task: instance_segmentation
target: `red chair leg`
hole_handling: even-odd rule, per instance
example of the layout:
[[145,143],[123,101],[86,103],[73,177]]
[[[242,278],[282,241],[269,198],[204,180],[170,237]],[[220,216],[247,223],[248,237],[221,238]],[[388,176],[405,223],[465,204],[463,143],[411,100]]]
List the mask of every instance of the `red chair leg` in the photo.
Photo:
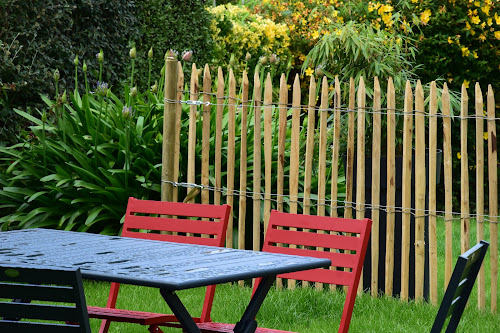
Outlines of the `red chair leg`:
[[148,328],[148,330],[152,333],[163,333],[163,332],[160,328],[159,326],[155,325],[150,325]]

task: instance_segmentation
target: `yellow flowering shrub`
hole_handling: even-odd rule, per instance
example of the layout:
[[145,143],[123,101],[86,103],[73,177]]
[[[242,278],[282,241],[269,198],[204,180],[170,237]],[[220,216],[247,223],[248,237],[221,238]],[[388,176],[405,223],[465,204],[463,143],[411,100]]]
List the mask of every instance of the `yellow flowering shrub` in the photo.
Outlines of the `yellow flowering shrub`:
[[214,16],[211,26],[212,33],[216,46],[214,52],[214,58],[212,64],[225,67],[229,64],[236,69],[242,69],[246,66],[253,69],[259,61],[269,64],[273,63],[276,66],[286,67],[290,54],[288,49],[290,44],[289,31],[287,25],[276,23],[270,19],[257,14],[252,13],[245,7],[228,4],[207,8]]
[[366,24],[378,30],[384,30],[392,34],[403,34],[414,40],[418,51],[415,62],[424,66],[417,71],[417,75],[427,82],[443,77],[456,90],[464,81],[491,84],[496,90],[500,90],[500,14],[500,0],[388,0],[384,1],[312,0],[268,0],[266,1],[254,1],[253,11],[289,27],[291,42],[290,49],[294,57],[294,67],[299,68],[312,48],[325,34],[342,32],[332,30],[331,26],[350,21]]

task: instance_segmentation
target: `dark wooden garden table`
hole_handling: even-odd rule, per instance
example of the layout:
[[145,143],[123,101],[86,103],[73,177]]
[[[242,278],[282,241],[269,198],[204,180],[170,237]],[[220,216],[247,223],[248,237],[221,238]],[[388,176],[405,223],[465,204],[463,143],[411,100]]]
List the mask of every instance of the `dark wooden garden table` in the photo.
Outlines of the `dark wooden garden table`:
[[161,294],[183,327],[188,332],[200,332],[195,323],[178,297],[175,291],[186,289],[247,279],[262,277],[262,281],[240,320],[235,328],[235,332],[249,333],[255,331],[257,324],[254,318],[274,281],[278,274],[329,266],[331,260],[242,250],[186,244],[65,231],[42,229],[28,229],[26,230],[0,232],[0,263],[21,264],[29,264],[62,268],[80,268],[83,277],[88,279],[122,283],[159,288]]

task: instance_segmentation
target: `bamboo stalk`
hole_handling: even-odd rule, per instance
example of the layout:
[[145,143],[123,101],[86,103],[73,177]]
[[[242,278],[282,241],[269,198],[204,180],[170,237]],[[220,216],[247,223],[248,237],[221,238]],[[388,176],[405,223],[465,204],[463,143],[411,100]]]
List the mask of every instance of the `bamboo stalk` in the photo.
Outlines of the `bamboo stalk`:
[[452,270],[452,222],[453,217],[452,212],[452,161],[451,138],[450,100],[447,84],[445,83],[443,88],[442,99],[443,128],[443,144],[444,170],[445,202],[445,272],[445,290],[449,282],[451,276]]
[[425,118],[424,95],[422,85],[418,79],[415,94],[415,186],[415,209],[416,213],[415,218],[415,299],[417,303],[423,300],[425,260],[425,207],[426,177],[425,154]]
[[[475,98],[476,128],[476,196],[476,221],[477,225],[476,230],[477,242],[484,239],[484,154],[483,132],[484,130],[483,109],[484,108],[482,91],[478,83],[475,87]],[[477,281],[478,279],[478,304],[479,308],[484,308],[486,304],[485,297],[485,277],[484,264],[483,264],[478,274]]]
[[[298,200],[299,165],[299,146],[300,124],[301,91],[299,77],[297,73],[293,86],[292,109],[292,126],[291,141],[290,164],[289,185],[290,213],[297,214]],[[288,280],[288,286],[290,289],[294,289],[296,284],[295,280]],[[297,246],[291,243],[290,247],[294,248]],[[291,228],[291,230],[298,230],[295,228]]]
[[261,197],[259,193],[261,192],[261,149],[262,145],[261,134],[261,102],[262,94],[260,80],[257,70],[254,76],[254,131],[253,177],[253,250],[256,251],[260,250],[260,231],[261,209],[260,211],[261,203]]
[[[235,117],[237,100],[236,99],[236,82],[232,68],[229,72],[229,91],[228,114],[228,136],[227,169],[227,204],[233,208],[234,196],[235,160]],[[233,210],[231,210],[227,229],[226,238],[226,247],[233,247]]]
[[490,251],[491,273],[491,312],[496,315],[497,311],[498,279],[498,204],[498,176],[497,172],[498,166],[498,158],[497,154],[498,148],[495,119],[495,103],[493,90],[491,85],[489,85],[487,94],[488,136],[488,158],[489,192],[490,235]]
[[[203,93],[204,91],[203,100],[204,104],[203,109],[202,118],[202,156],[201,183],[204,187],[209,185],[209,163],[210,141],[210,112],[211,114],[210,98],[212,83],[209,66],[206,64],[204,69],[203,86]],[[210,193],[208,189],[204,188],[201,192],[201,202],[204,204],[209,204],[209,195]],[[209,235],[203,235],[207,237]]]
[[[178,183],[179,177],[179,171],[180,149],[180,132],[181,124],[182,104],[177,102],[175,112],[176,112],[175,125],[174,159],[174,172],[173,181]],[[181,61],[177,61],[177,85],[176,100],[180,101],[183,99],[184,77]],[[173,193],[173,197],[172,201],[177,203],[178,199],[178,188],[174,186]]]
[[279,106],[278,110],[279,114],[278,146],[278,150],[277,187],[277,210],[283,213],[284,200],[283,202],[284,178],[285,154],[285,149],[287,126],[287,116],[288,92],[286,80],[284,73],[283,75],[282,73],[280,81]]
[[346,172],[345,170],[346,180],[346,202],[344,212],[344,218],[352,218],[353,216],[352,212],[353,192],[353,180],[354,174],[353,170],[354,152],[354,143],[355,135],[354,131],[355,127],[355,91],[354,80],[351,76],[350,80],[349,97],[348,131],[347,146]]
[[222,156],[222,123],[224,108],[224,80],[222,68],[219,65],[218,69],[217,86],[216,126],[215,131],[215,184],[216,190],[214,194],[214,205],[221,205],[221,198],[222,178],[221,174]]
[[264,237],[266,235],[269,221],[271,205],[271,198],[272,184],[271,180],[272,172],[272,114],[273,110],[272,103],[272,83],[270,74],[268,73],[265,84],[264,95],[264,149],[265,171],[265,181],[264,216]]
[[162,149],[162,180],[164,181],[161,185],[161,201],[172,201],[173,197],[173,184],[166,182],[174,180],[174,160],[172,157],[175,153],[175,128],[176,105],[173,101],[176,97],[177,77],[177,62],[173,59],[167,58],[165,62],[165,69],[166,73],[165,77],[164,94],[166,101],[164,105],[163,135],[164,139]]
[[381,92],[378,77],[374,77],[374,83],[373,106],[373,115],[372,119],[373,123],[372,150],[372,193],[371,195],[372,211],[371,215],[372,219],[371,244],[372,253],[371,278],[371,294],[374,298],[378,296],[378,278],[379,256],[379,219],[380,211],[379,207],[380,203],[380,170],[381,148]]
[[436,83],[433,81],[430,88],[429,115],[429,187],[428,191],[429,195],[429,278],[430,300],[432,304],[437,305],[437,247],[436,224],[436,193],[437,171],[437,106],[437,96]]
[[396,167],[395,162],[395,131],[396,127],[395,110],[395,91],[392,77],[390,77],[388,81],[387,96],[387,195],[386,236],[385,280],[385,293],[392,296],[393,290],[394,262],[394,246],[395,224],[395,204],[396,182],[395,171]]
[[[326,152],[327,140],[328,100],[328,82],[326,77],[324,75],[322,82],[321,92],[320,119],[319,145],[318,188],[318,197],[317,216],[325,216],[325,212],[326,178]],[[317,290],[323,289],[323,284],[316,281],[315,286]],[[317,248],[318,251],[323,251],[323,248]],[[323,233],[322,231],[318,231],[318,233]]]
[[[197,109],[197,105],[191,105],[190,108],[189,120],[188,141],[188,154],[187,177],[187,182],[190,184],[196,184],[195,178],[196,174],[195,169],[195,155],[196,139]],[[198,101],[199,91],[199,84],[198,71],[195,64],[193,62],[192,69],[190,87],[190,100],[194,101]],[[194,197],[189,201],[194,203]]]
[[409,295],[409,273],[410,239],[411,198],[411,185],[412,163],[412,144],[413,122],[413,92],[409,81],[407,81],[405,89],[403,143],[403,172],[402,195],[402,239],[401,262],[401,301],[408,301]]
[[[366,95],[363,77],[361,75],[358,88],[358,106],[357,129],[357,164],[356,207],[356,219],[364,219],[365,199],[365,113],[364,115],[365,107],[365,103]],[[362,273],[359,281],[358,290],[358,294],[362,293],[363,289],[363,273]]]

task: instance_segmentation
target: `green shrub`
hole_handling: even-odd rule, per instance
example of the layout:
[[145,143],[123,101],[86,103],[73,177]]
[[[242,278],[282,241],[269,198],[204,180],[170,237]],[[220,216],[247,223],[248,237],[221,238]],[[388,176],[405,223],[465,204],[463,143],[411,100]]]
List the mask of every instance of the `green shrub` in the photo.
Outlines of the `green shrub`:
[[19,109],[15,112],[32,124],[19,143],[5,148],[0,147],[0,226],[2,230],[42,227],[115,234],[121,229],[120,221],[125,211],[128,197],[159,199],[163,116],[162,91],[141,93],[125,88],[123,101],[117,97],[105,83],[100,83],[92,92],[81,95],[77,91],[54,101],[42,95],[46,106],[37,118]]
[[137,76],[139,87],[143,90],[148,83],[148,53],[151,47],[154,55],[152,59],[152,73],[159,73],[164,64],[163,57],[168,50],[176,50],[180,58],[183,51],[193,51],[192,61],[201,66],[212,61],[212,49],[214,45],[210,29],[210,23],[213,16],[205,9],[205,5],[209,5],[213,2],[206,0],[188,0],[184,1],[170,0],[137,0],[138,18],[140,25],[140,37],[135,42],[138,54],[137,63]]
[[[138,34],[134,2],[123,0],[42,0],[34,1],[12,0],[0,2],[0,84],[1,88],[0,108],[11,117],[13,107],[25,109],[30,106],[37,106],[41,104],[40,94],[54,96],[53,71],[58,68],[61,74],[60,88],[71,88],[75,86],[72,80],[74,69],[73,61],[77,54],[81,60],[86,59],[90,68],[96,68],[95,54],[102,48],[107,56],[105,60],[108,68],[104,79],[114,86],[124,78],[128,47],[127,42]],[[12,89],[5,89],[6,85]]]
[[209,10],[214,16],[212,23],[212,33],[215,43],[213,65],[225,67],[231,65],[240,74],[244,68],[255,68],[260,62],[261,68],[265,67],[278,74],[286,71],[290,57],[290,53],[288,49],[290,42],[287,26],[283,24],[278,24],[269,19],[263,18],[259,15],[252,14],[247,8],[228,4],[210,8]]

